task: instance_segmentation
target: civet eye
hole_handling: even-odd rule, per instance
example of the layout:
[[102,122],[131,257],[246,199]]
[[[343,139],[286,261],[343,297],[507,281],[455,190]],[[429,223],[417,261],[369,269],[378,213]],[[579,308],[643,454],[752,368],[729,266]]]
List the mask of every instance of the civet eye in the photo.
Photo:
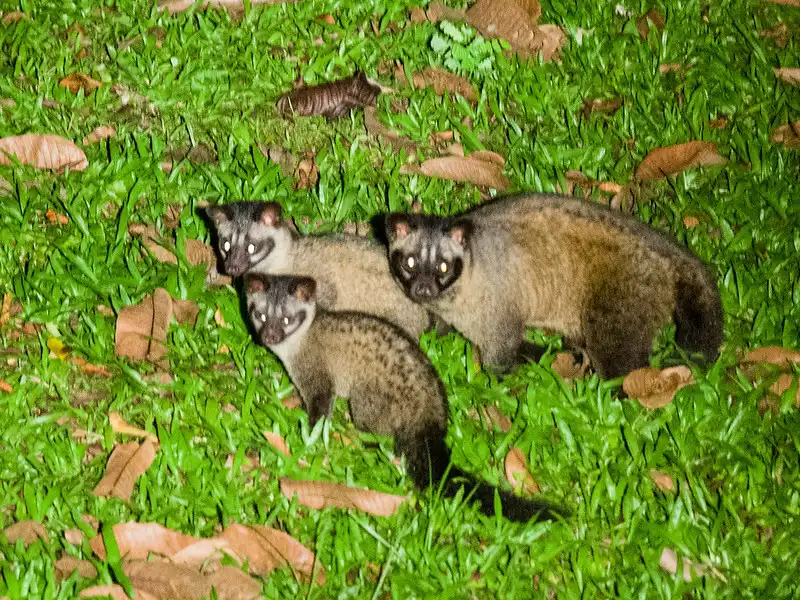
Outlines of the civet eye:
[[253,244],[249,244],[247,248],[247,250],[249,254],[253,254],[255,251],[255,247]]
[[259,316],[260,320],[264,323],[266,323],[267,318],[266,315],[267,314],[261,313]]
[[412,255],[407,258],[407,264],[408,268],[412,269],[415,267],[416,263],[415,259]]
[[441,273],[446,273],[448,270],[448,265],[446,262],[442,262],[439,267]]
[[283,321],[284,325],[289,325],[291,320],[289,320],[291,319],[287,316],[283,318]]
[[228,241],[226,240],[223,245],[223,248],[225,252],[231,251],[230,250],[231,246],[230,241]]

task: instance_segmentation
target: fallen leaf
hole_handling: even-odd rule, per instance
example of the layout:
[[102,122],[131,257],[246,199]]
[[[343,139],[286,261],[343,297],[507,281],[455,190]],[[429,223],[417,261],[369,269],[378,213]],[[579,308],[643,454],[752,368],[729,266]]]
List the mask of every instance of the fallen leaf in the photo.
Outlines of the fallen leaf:
[[364,117],[365,127],[368,134],[384,140],[397,150],[402,149],[406,150],[407,154],[412,155],[416,152],[417,145],[413,140],[390,129],[378,120],[375,107],[364,107]]
[[47,347],[51,351],[51,356],[60,360],[68,360],[71,350],[69,347],[65,346],[61,340],[54,337],[49,337],[46,343]]
[[130,500],[136,480],[147,471],[154,460],[156,453],[156,447],[152,440],[148,438],[140,445],[135,442],[117,445],[109,458],[105,474],[92,492],[93,495],[101,497],[115,497],[126,501]]
[[556,356],[551,364],[551,368],[564,380],[579,379],[585,376],[589,366],[589,361],[585,357],[580,363],[576,362],[575,357],[571,352],[559,352]]
[[287,565],[291,567],[296,576],[300,575],[304,582],[310,581],[316,569],[316,584],[323,585],[326,580],[325,569],[317,562],[314,553],[299,542],[284,532],[260,525],[250,525],[232,524],[225,529],[219,538],[225,540],[233,551],[239,556],[247,559],[250,573],[260,576],[268,575],[272,570]]
[[[170,14],[173,14],[184,11],[196,4],[198,8],[216,8],[239,9],[243,8],[243,0],[166,0],[159,3],[158,11],[166,11]],[[300,0],[250,0],[250,5],[292,3]]]
[[800,85],[800,68],[796,67],[785,67],[783,68],[774,68],[774,71],[777,77],[784,82],[793,85]]
[[108,125],[102,125],[95,128],[83,141],[83,145],[93,144],[116,136],[116,130],[114,126]]
[[511,420],[494,405],[490,405],[483,407],[482,412],[485,419],[503,432],[507,432],[511,430],[512,424]]
[[676,490],[675,483],[670,475],[656,469],[650,469],[650,478],[655,485],[663,492],[675,492]]
[[139,428],[130,425],[116,412],[111,412],[109,415],[109,423],[115,433],[137,437],[147,438],[147,440],[154,444],[158,444],[158,439],[156,435]]
[[[159,235],[154,227],[137,224],[131,224],[128,229],[129,233],[140,237],[144,245],[154,256],[158,261],[177,264],[177,256],[172,243],[167,241]],[[206,265],[210,268],[216,265],[217,259],[213,248],[200,240],[192,239],[184,239],[184,255],[191,266]]]
[[283,437],[279,434],[269,431],[263,431],[263,435],[273,448],[277,450],[287,456],[291,456],[290,452]]
[[538,494],[540,490],[538,485],[529,471],[527,460],[521,450],[514,446],[508,453],[505,458],[505,474],[507,479],[515,490],[527,496]]
[[363,72],[359,72],[354,75],[343,79],[314,86],[302,87],[282,96],[278,101],[276,107],[279,114],[285,117],[293,115],[306,116],[320,115],[332,119],[342,117],[348,114],[351,110],[356,108],[375,105],[378,96],[381,92],[380,86],[370,81]]
[[[704,565],[695,563],[687,558],[683,557],[681,563],[681,576],[684,581],[689,582],[696,577],[703,577],[709,572],[722,581],[728,583],[726,579],[720,571],[712,566],[710,569]],[[678,572],[678,557],[676,552],[671,548],[665,547],[662,552],[659,563],[660,567],[665,571],[673,575]]]
[[14,388],[3,379],[0,379],[0,390],[7,393],[12,393]]
[[167,350],[165,345],[167,330],[173,315],[181,322],[193,326],[199,309],[193,302],[174,300],[164,288],[157,288],[152,296],[146,296],[139,304],[122,308],[117,318],[115,341],[115,352],[117,356],[149,361],[158,364],[164,371],[170,367],[166,358]]
[[162,600],[200,600],[210,597],[211,587],[206,577],[191,567],[164,561],[129,560],[123,563],[123,570],[135,588]]
[[786,373],[782,373],[778,378],[770,387],[770,391],[780,398],[785,391],[789,390],[793,385],[798,384],[796,390],[794,406],[796,408],[800,408],[800,382],[798,382],[798,378],[792,374]]
[[585,119],[589,119],[590,115],[595,112],[608,113],[614,113],[623,106],[623,97],[615,97],[610,99],[584,99],[582,112]]
[[[146,523],[130,522],[113,525],[113,533],[122,557],[129,560],[146,559],[150,553],[170,557],[187,547],[197,543],[201,539],[166,528],[156,523]],[[98,535],[89,540],[89,544],[93,552],[103,561],[107,558],[102,536]]]
[[407,500],[408,496],[389,494],[366,489],[354,488],[335,483],[309,480],[295,480],[285,477],[280,479],[281,494],[290,499],[296,495],[299,503],[310,508],[317,510],[328,508],[354,509],[363,511],[375,516],[388,516],[396,514],[400,506]]
[[724,129],[727,125],[729,120],[727,116],[723,114],[717,118],[712,120],[708,122],[709,127],[713,129]]
[[694,383],[694,378],[689,368],[681,365],[660,370],[650,367],[640,368],[629,373],[623,380],[623,390],[630,398],[635,399],[643,406],[650,409],[661,408],[670,403],[679,389]]
[[668,175],[674,175],[688,168],[697,166],[720,165],[727,163],[726,159],[719,155],[714,142],[693,141],[652,150],[648,153],[635,172],[636,179],[640,181],[647,181],[660,179]]
[[774,346],[756,348],[746,353],[740,360],[740,364],[757,363],[767,363],[777,365],[784,369],[790,368],[791,364],[800,363],[800,350],[791,349]]
[[784,5],[796,7],[800,7],[800,0],[767,0],[772,3],[777,4]]
[[261,584],[238,568],[233,566],[223,566],[206,577],[210,584],[216,591],[218,600],[257,600],[262,598],[262,588]]
[[76,171],[81,171],[87,168],[89,164],[83,151],[71,141],[57,135],[41,134],[26,134],[18,136],[13,136],[0,139],[0,165],[11,165],[10,156],[16,156],[20,163],[33,166],[40,169],[60,170],[66,168]]
[[775,143],[780,143],[789,148],[800,146],[800,121],[796,121],[791,123],[782,125],[774,129],[770,137],[770,140]]
[[10,321],[11,315],[11,309],[13,301],[13,297],[11,293],[7,292],[3,294],[2,305],[0,308],[0,326],[4,325]]
[[73,357],[69,361],[79,367],[83,373],[90,375],[97,375],[105,377],[111,377],[111,372],[103,365],[99,365],[93,364],[80,357]]
[[695,216],[689,215],[685,215],[682,220],[684,225],[687,229],[695,227],[700,223],[699,219]]
[[679,71],[682,67],[682,65],[678,63],[671,63],[667,64],[660,64],[659,71],[662,75],[671,72],[675,72]]
[[1,22],[5,25],[9,25],[18,22],[22,20],[30,20],[30,16],[25,13],[20,11],[11,11],[4,15]]
[[[105,598],[110,597],[114,600],[130,600],[130,599],[122,586],[115,584],[110,585],[98,585],[82,590],[79,595],[80,598]],[[136,600],[162,600],[146,592],[134,588]]]
[[468,157],[454,156],[445,156],[426,160],[420,165],[403,165],[399,172],[403,174],[419,174],[462,182],[469,182],[479,186],[493,188],[499,191],[504,190],[510,186],[510,181],[502,173],[504,160],[501,156],[493,152],[485,151],[472,152]]
[[763,38],[773,39],[776,45],[781,48],[785,48],[789,40],[789,33],[787,25],[781,21],[773,28],[760,31],[759,36]]
[[479,0],[467,10],[466,15],[468,22],[480,32],[485,38],[501,38],[506,40],[516,52],[524,52],[532,50],[532,44],[535,34],[534,30],[541,14],[541,8],[537,0]]
[[[412,79],[413,87],[417,89],[423,89],[427,87],[432,87],[437,95],[443,95],[448,92],[461,95],[467,100],[471,102],[477,101],[479,97],[470,81],[463,77],[447,71],[431,67],[427,67],[421,72],[412,74]],[[408,82],[403,66],[400,64],[396,67],[395,76],[400,81]]]
[[665,16],[653,7],[637,20],[637,29],[643,39],[646,39],[651,25],[659,32],[663,31],[665,24]]
[[302,189],[311,189],[315,188],[319,180],[319,170],[313,156],[301,159],[295,171],[295,183],[294,188],[299,190]]
[[225,540],[217,537],[202,539],[180,550],[169,557],[172,562],[189,566],[198,570],[211,563],[220,563],[226,554],[238,564],[243,564],[244,559],[236,554],[230,547],[229,543]]
[[566,35],[564,31],[561,27],[550,24],[543,24],[535,28],[532,44],[534,53],[540,54],[543,61],[550,61],[556,59],[560,54],[561,48],[566,40]]
[[69,220],[66,216],[57,213],[51,208],[46,211],[45,216],[50,223],[55,224],[64,225],[68,224]]
[[435,23],[441,20],[446,20],[454,22],[460,22],[466,20],[466,13],[462,10],[454,9],[445,5],[440,2],[431,2],[425,12],[425,16],[430,23]]
[[103,85],[102,83],[83,73],[77,72],[73,72],[68,75],[59,82],[59,86],[68,88],[73,94],[77,94],[81,90],[83,90],[85,95],[88,95]]
[[31,520],[22,520],[0,531],[0,536],[4,536],[7,540],[9,544],[14,544],[20,539],[25,546],[30,545],[41,538],[45,542],[49,541],[49,536],[45,528],[41,523]]
[[64,555],[54,563],[54,573],[57,581],[69,578],[76,569],[80,578],[94,579],[99,575],[93,564],[89,561],[76,558],[68,555]]

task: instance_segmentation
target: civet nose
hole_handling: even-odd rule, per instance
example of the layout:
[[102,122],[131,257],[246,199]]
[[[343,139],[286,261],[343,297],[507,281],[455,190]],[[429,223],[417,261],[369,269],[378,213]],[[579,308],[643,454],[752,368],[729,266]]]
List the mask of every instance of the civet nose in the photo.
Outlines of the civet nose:
[[249,261],[247,254],[242,248],[234,248],[225,261],[225,268],[226,274],[232,277],[237,277],[243,274],[247,269]]
[[428,278],[417,278],[412,285],[410,291],[413,298],[419,300],[430,300],[434,298],[436,294],[436,289],[435,282]]
[[284,333],[282,328],[278,322],[268,322],[262,330],[261,334],[264,345],[268,346],[280,343],[284,338]]

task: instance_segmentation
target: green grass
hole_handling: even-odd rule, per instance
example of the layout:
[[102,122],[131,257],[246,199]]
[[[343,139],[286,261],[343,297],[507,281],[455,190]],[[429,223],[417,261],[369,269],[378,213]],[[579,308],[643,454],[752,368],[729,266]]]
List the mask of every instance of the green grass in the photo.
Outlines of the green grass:
[[[766,385],[755,387],[736,370],[736,349],[767,345],[800,346],[800,191],[798,154],[768,141],[773,127],[800,119],[800,90],[776,81],[773,66],[800,66],[800,9],[747,0],[624,2],[634,18],[616,15],[613,2],[547,1],[541,21],[560,24],[569,32],[561,63],[526,64],[505,56],[498,43],[457,41],[448,25],[410,25],[407,0],[348,3],[318,0],[249,9],[239,22],[218,11],[160,15],[149,0],[119,0],[113,8],[98,0],[1,0],[2,11],[25,10],[31,19],[0,27],[0,97],[15,103],[0,107],[0,137],[30,132],[55,133],[80,142],[98,124],[115,124],[118,137],[85,148],[91,166],[82,173],[56,174],[25,167],[0,167],[11,189],[0,194],[0,292],[10,292],[23,306],[22,319],[42,326],[37,334],[15,339],[13,325],[3,326],[0,375],[14,390],[0,395],[0,529],[20,519],[40,520],[52,536],[27,548],[0,543],[0,597],[71,598],[89,581],[54,581],[52,564],[62,550],[82,556],[62,535],[88,512],[104,523],[152,521],[204,537],[229,522],[262,523],[283,529],[316,551],[329,576],[326,586],[309,588],[295,581],[288,568],[274,573],[264,585],[264,598],[796,598],[800,529],[800,415],[788,390],[777,414],[757,412]],[[354,512],[304,509],[280,496],[277,477],[316,478],[403,494],[412,486],[393,463],[389,440],[357,435],[341,417],[311,433],[304,415],[280,405],[292,386],[270,354],[249,341],[232,289],[205,289],[203,268],[158,263],[140,253],[139,242],[126,234],[128,223],[155,224],[161,231],[168,204],[181,206],[179,236],[208,239],[195,210],[201,200],[278,199],[296,219],[324,220],[326,230],[419,200],[427,211],[452,212],[480,201],[476,189],[466,185],[398,174],[403,158],[367,138],[360,113],[330,124],[319,117],[288,122],[278,119],[273,104],[301,73],[309,84],[335,79],[359,68],[398,89],[389,73],[395,59],[412,71],[443,65],[470,78],[483,97],[477,106],[408,87],[379,99],[379,117],[431,153],[429,134],[448,128],[462,132],[462,144],[502,152],[515,189],[554,191],[568,169],[625,184],[649,149],[695,139],[714,140],[731,165],[692,171],[649,186],[649,203],[637,206],[638,217],[674,234],[714,267],[724,297],[726,345],[721,358],[666,408],[651,412],[618,397],[619,384],[590,377],[569,387],[542,361],[499,381],[465,367],[465,342],[455,336],[422,342],[446,383],[451,402],[451,443],[456,461],[491,481],[502,480],[502,458],[513,444],[523,449],[544,495],[574,510],[568,522],[522,526],[480,516],[474,508],[422,495],[393,518],[377,518]],[[147,381],[148,366],[114,358],[114,318],[97,309],[134,304],[158,286],[200,305],[196,327],[171,327],[169,344],[174,384],[161,386]],[[106,417],[111,410],[160,436],[161,450],[128,503],[91,496],[115,441]],[[315,152],[321,178],[315,191],[299,191],[258,151],[258,144]],[[685,582],[657,566],[664,546],[724,574]],[[192,143],[213,146],[218,162],[161,171],[163,157]],[[76,354],[113,371],[110,379],[86,376],[73,364],[50,357],[45,343],[57,336]],[[510,434],[488,431],[467,415],[468,407],[495,404],[514,420]],[[57,83],[71,71],[84,71],[105,84],[95,94],[74,96]],[[666,28],[641,39],[634,21],[652,5],[666,14]],[[581,116],[582,100],[618,96],[626,101],[617,113]],[[262,468],[251,474],[224,467],[229,455],[257,454]],[[73,440],[62,416],[103,437],[99,447]],[[114,82],[143,95],[153,106],[121,108]],[[786,21],[792,38],[783,50],[757,32]],[[260,433],[268,429],[284,435],[294,456],[287,459],[268,446]],[[648,477],[653,467],[673,476],[677,494],[661,493]],[[79,40],[64,32],[77,23],[85,30],[86,56],[78,59]],[[677,356],[666,337],[654,360],[665,364]],[[70,218],[66,226],[52,226],[44,216],[49,208]],[[329,434],[344,430],[360,444],[344,448]],[[688,68],[661,76],[661,63],[682,63]],[[409,110],[391,114],[391,101],[408,98]],[[707,126],[723,114],[730,120],[723,130]],[[137,35],[144,39],[121,52],[118,44]],[[699,216],[700,226],[685,229],[684,215]],[[333,27],[315,19],[326,12],[336,17]],[[213,322],[218,305],[230,327]],[[377,579],[369,563],[383,567],[385,576]]]

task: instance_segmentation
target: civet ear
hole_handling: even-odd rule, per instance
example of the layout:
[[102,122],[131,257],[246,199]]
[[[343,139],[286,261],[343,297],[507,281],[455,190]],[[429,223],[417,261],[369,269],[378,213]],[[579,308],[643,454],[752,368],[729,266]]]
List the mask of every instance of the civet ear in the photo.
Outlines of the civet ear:
[[294,294],[296,299],[305,303],[310,302],[314,297],[316,290],[316,282],[313,278],[303,277],[298,279],[294,287]]
[[213,206],[209,206],[199,209],[203,213],[216,224],[223,223],[229,221],[231,217],[228,210],[224,205],[215,205]]
[[254,293],[265,292],[268,288],[268,283],[262,276],[258,275],[247,275],[245,278],[245,283],[246,289],[248,293]]
[[460,246],[465,247],[468,241],[468,239],[471,235],[473,230],[473,226],[471,222],[464,219],[457,221],[449,227],[449,233],[452,240],[460,245]]
[[385,228],[387,236],[390,241],[405,239],[410,234],[412,227],[408,215],[404,213],[391,213],[385,217]]
[[282,216],[282,208],[278,203],[274,202],[265,203],[262,209],[260,221],[265,225],[271,227],[275,227],[280,224]]

